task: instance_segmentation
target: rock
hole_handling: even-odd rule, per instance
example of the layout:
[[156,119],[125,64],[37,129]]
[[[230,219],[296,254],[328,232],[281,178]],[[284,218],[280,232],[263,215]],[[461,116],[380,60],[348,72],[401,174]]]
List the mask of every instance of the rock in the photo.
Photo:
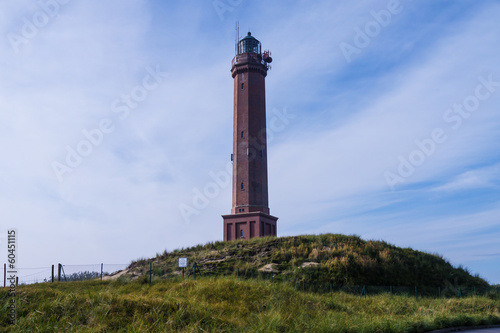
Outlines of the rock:
[[303,268],[311,267],[315,267],[319,265],[319,263],[313,262],[305,262],[300,266]]
[[129,273],[129,269],[126,269],[119,271],[112,275],[103,276],[102,280],[113,280],[119,278],[119,277],[124,275],[128,273]]
[[265,265],[259,269],[259,271],[264,272],[280,273],[278,272],[280,271],[276,268],[277,266],[277,264],[273,263]]

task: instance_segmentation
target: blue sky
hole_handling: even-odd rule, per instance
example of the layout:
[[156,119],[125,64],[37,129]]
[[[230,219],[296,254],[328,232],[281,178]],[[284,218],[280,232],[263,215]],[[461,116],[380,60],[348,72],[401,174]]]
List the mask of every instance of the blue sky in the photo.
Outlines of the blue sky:
[[9,227],[19,230],[19,267],[47,267],[53,264],[125,263],[163,251],[222,239],[222,215],[231,212],[231,190],[227,170],[232,147],[232,79],[229,71],[234,51],[234,24],[239,20],[241,37],[250,30],[273,55],[272,69],[266,79],[269,138],[269,180],[271,213],[279,218],[279,236],[320,233],[358,234],[365,239],[385,240],[396,245],[440,254],[455,265],[463,265],[492,283],[500,283],[500,122],[499,3],[495,1],[301,1],[138,1],[24,0],[0,3],[0,214],[2,242]]

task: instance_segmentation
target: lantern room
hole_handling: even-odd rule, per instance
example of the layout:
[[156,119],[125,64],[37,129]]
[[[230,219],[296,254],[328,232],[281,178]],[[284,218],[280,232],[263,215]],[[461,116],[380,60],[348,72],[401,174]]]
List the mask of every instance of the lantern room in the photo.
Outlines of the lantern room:
[[254,53],[261,54],[261,44],[257,39],[252,36],[251,37],[251,32],[248,32],[247,36],[246,36],[239,41],[238,46],[238,50],[237,54],[248,53]]

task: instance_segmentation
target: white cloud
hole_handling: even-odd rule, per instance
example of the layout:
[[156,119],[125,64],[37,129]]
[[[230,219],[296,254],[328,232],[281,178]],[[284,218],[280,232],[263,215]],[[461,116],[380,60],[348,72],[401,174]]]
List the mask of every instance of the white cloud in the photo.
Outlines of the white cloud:
[[[385,171],[397,172],[398,156],[406,157],[419,147],[414,142],[430,138],[434,128],[442,128],[448,139],[444,144],[436,144],[435,153],[427,157],[424,164],[416,168],[415,174],[405,180],[405,184],[413,184],[441,177],[460,168],[467,167],[470,161],[491,155],[496,148],[495,139],[499,133],[489,126],[491,115],[498,121],[495,101],[500,100],[500,90],[482,105],[480,110],[465,121],[463,127],[454,131],[443,119],[444,111],[454,103],[462,103],[465,97],[473,93],[478,83],[477,77],[487,68],[500,76],[500,68],[489,47],[496,48],[490,43],[482,44],[483,48],[475,48],[477,42],[476,37],[484,27],[483,21],[493,19],[490,13],[482,14],[461,33],[462,38],[457,38],[457,31],[450,37],[444,38],[434,52],[424,61],[385,75],[384,80],[393,84],[389,89],[385,88],[367,107],[355,111],[346,123],[314,133],[300,134],[275,148],[270,162],[272,170],[281,170],[270,177],[280,184],[279,188],[286,189],[287,180],[294,179],[294,185],[303,190],[296,195],[299,202],[303,192],[308,193],[307,200],[313,201],[337,198],[367,191],[383,191],[389,189],[383,177]],[[464,58],[455,54],[454,59],[450,59],[450,49],[454,54],[458,47],[468,50]],[[469,62],[475,58],[481,58],[482,62]],[[484,48],[488,49],[489,57],[484,56]],[[335,113],[336,107],[331,106],[329,112]],[[485,136],[492,143],[485,143]],[[449,59],[445,64],[442,59]]]
[[456,177],[452,181],[445,184],[434,189],[434,191],[456,191],[476,189],[485,188],[498,188],[500,181],[500,164],[495,165],[467,171],[463,173]]

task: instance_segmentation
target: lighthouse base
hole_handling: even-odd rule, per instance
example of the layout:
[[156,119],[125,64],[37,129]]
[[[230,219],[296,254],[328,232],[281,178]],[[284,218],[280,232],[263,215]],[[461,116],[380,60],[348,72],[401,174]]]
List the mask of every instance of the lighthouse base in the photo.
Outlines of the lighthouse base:
[[256,237],[275,236],[277,235],[277,222],[278,218],[261,212],[250,212],[248,213],[244,213],[227,215],[223,215],[223,227],[224,241],[229,241],[239,239],[248,239]]

